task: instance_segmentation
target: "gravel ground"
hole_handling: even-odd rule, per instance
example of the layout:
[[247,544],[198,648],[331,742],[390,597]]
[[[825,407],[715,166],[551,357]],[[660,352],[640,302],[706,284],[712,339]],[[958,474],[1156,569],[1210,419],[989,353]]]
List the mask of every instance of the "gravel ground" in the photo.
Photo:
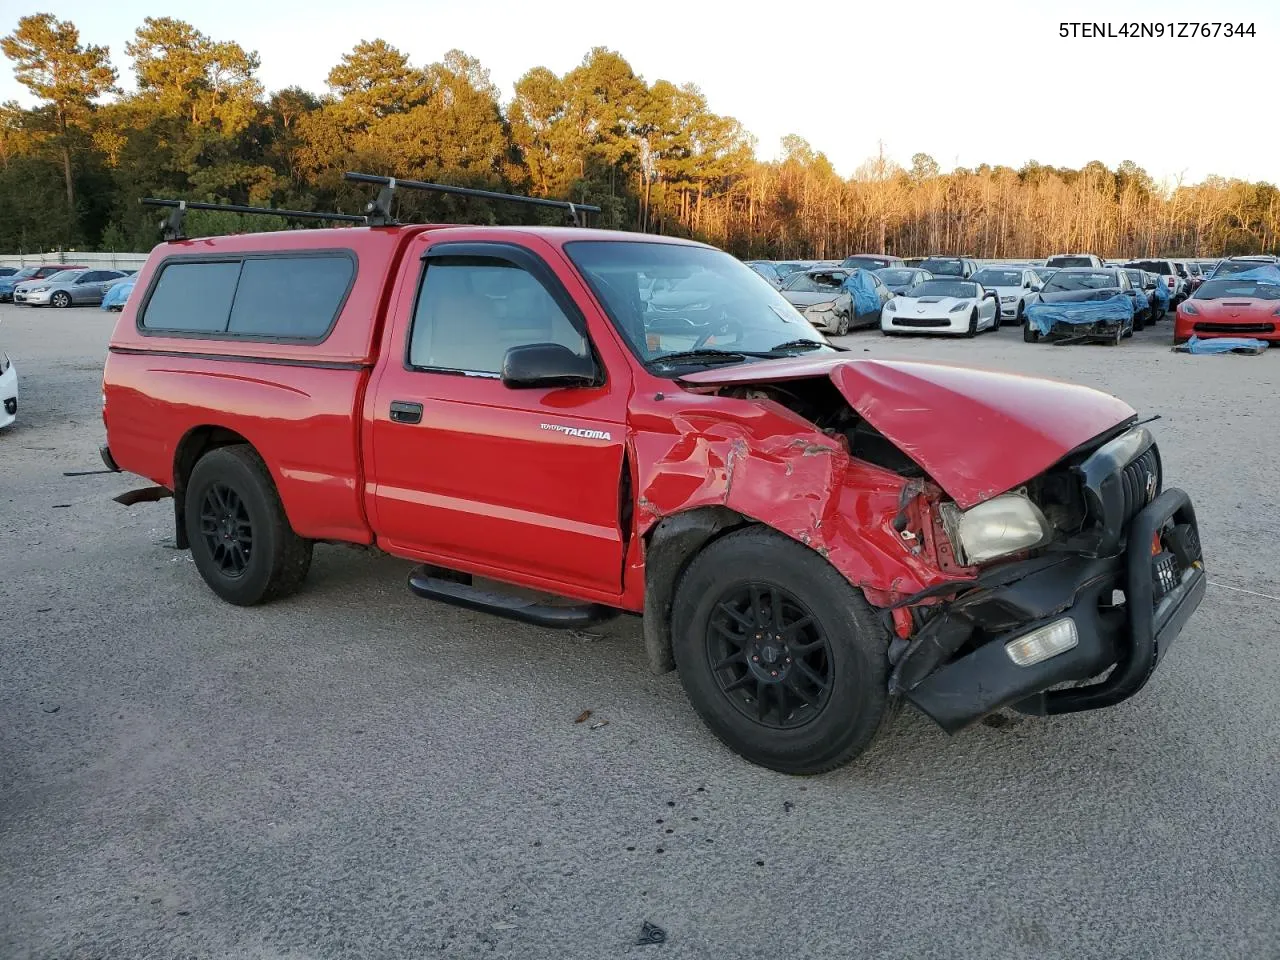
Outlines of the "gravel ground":
[[[1153,415],[1170,480],[1196,497],[1214,586],[1153,682],[1133,700],[1107,711],[1045,720],[1005,716],[950,739],[910,707],[867,757],[831,775],[801,781],[751,767],[723,748],[698,722],[675,677],[647,673],[637,620],[622,619],[586,636],[546,631],[416,600],[403,586],[409,563],[321,546],[306,591],[279,604],[244,611],[217,602],[172,540],[168,503],[118,507],[108,498],[139,483],[127,476],[63,476],[98,467],[100,369],[113,318],[97,310],[37,311],[0,306],[0,342],[21,369],[21,420],[0,441],[0,958],[650,957],[1171,958],[1280,957],[1280,666],[1273,630],[1280,607],[1280,474],[1275,427],[1278,350],[1262,357],[1191,357],[1170,353],[1168,322],[1115,348],[1028,346],[1012,328],[971,341],[895,340],[860,332],[846,342],[870,356],[948,359],[1072,380],[1111,391]],[[633,945],[646,919],[667,930],[664,946]],[[573,723],[585,708],[607,726]]]

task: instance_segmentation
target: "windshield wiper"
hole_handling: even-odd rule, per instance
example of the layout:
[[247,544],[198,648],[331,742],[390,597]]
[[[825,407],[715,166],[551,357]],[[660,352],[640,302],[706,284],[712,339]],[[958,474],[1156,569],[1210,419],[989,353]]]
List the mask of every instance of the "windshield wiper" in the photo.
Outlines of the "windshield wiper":
[[829,346],[823,342],[800,338],[784,342],[776,345],[769,350],[769,354],[784,349],[795,349],[806,350]]
[[749,357],[767,357],[769,354],[723,351],[712,349],[693,349],[661,355],[648,361],[653,364],[673,363],[736,363],[744,361]]

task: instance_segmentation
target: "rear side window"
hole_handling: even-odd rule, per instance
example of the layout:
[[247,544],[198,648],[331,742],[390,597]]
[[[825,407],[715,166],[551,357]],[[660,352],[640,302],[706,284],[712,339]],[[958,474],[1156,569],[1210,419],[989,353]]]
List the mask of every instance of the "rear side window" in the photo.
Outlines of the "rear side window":
[[141,323],[145,329],[190,332],[225,333],[241,265],[237,262],[170,263],[163,268],[147,302]]
[[144,306],[140,324],[145,330],[211,334],[252,339],[321,340],[327,335],[350,288],[356,268],[352,256],[336,253],[320,255],[269,257],[247,257],[242,260],[194,262],[177,261],[165,264]]
[[1161,275],[1169,275],[1173,273],[1172,269],[1167,261],[1161,261],[1146,260],[1134,262],[1133,265],[1138,268],[1149,272]]

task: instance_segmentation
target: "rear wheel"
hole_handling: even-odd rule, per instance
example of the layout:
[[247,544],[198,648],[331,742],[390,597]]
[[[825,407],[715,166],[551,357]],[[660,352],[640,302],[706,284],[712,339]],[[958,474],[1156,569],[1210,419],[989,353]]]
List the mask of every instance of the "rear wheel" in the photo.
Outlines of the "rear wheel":
[[185,493],[185,525],[194,563],[210,588],[223,599],[236,605],[250,606],[294,593],[303,583],[310,567],[313,544],[292,531],[269,471],[259,455],[246,444],[221,447],[201,457],[192,471]]
[[890,699],[886,691],[888,634],[860,592],[818,554],[776,531],[753,526],[715,541],[694,559],[678,585],[673,606],[673,651],[682,684],[698,714],[724,743],[751,762],[789,774],[815,774],[841,766],[868,748],[888,719]]

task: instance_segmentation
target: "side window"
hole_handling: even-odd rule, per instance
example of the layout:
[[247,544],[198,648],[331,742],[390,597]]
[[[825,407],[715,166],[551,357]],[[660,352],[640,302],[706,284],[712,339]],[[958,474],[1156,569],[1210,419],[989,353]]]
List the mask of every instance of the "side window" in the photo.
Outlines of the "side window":
[[291,339],[318,339],[325,335],[333,323],[349,288],[354,272],[353,260],[340,254],[296,257],[273,257],[244,260],[227,331],[233,334]]
[[80,275],[75,281],[76,284],[85,284],[98,282],[100,275],[100,271],[87,271]]
[[341,254],[274,257],[263,256],[216,262],[170,262],[164,266],[143,308],[140,324],[145,330],[233,335],[256,339],[320,340],[329,332],[350,287],[356,269],[352,257]]
[[190,332],[222,333],[226,331],[229,314],[241,266],[239,261],[232,262],[170,263],[164,266],[145,306],[141,322],[144,329]]
[[499,375],[508,348],[537,343],[559,343],[580,356],[588,356],[588,343],[540,281],[528,271],[505,259],[484,257],[442,257],[429,260],[420,290],[410,337],[408,360],[411,367]]

